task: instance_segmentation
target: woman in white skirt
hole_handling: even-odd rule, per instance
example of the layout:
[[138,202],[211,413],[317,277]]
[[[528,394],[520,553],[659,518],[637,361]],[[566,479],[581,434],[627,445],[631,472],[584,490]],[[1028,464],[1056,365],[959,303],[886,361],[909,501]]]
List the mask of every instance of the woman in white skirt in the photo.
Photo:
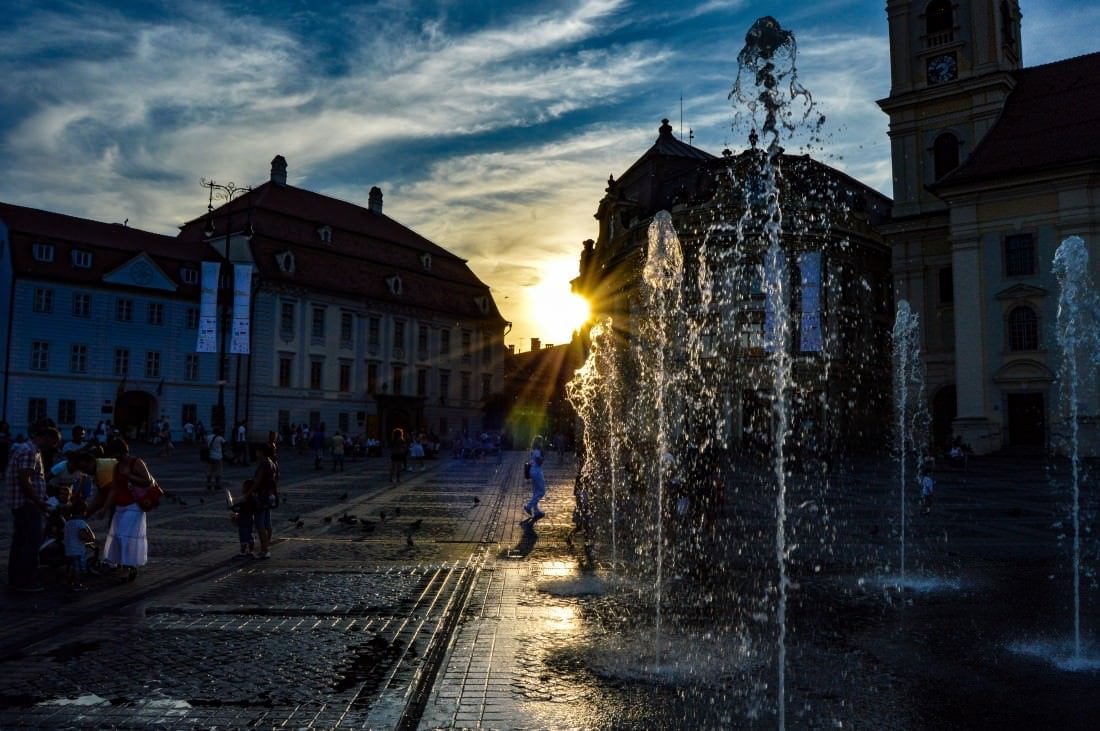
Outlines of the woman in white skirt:
[[148,559],[147,525],[145,512],[139,507],[130,486],[148,487],[156,483],[143,460],[129,455],[128,446],[124,440],[117,438],[108,443],[107,455],[118,458],[108,503],[114,510],[104,548],[105,561],[124,569],[124,580],[132,581],[136,578],[138,567],[145,565]]

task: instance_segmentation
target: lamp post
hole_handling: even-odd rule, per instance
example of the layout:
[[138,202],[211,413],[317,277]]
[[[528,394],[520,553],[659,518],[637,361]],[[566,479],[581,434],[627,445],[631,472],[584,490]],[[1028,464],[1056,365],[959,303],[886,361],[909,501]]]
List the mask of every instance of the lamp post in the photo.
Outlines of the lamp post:
[[[208,241],[212,240],[216,233],[213,218],[213,200],[215,196],[227,203],[225,233],[221,256],[226,268],[226,285],[222,286],[222,274],[218,278],[218,297],[221,331],[216,339],[218,366],[217,380],[218,396],[212,420],[212,429],[224,436],[226,424],[225,413],[225,386],[228,381],[228,351],[227,340],[232,302],[233,282],[229,274],[231,262],[230,251],[232,232],[232,211],[228,204],[237,197],[252,190],[252,187],[238,187],[231,181],[225,184],[219,184],[214,181],[202,178],[199,183],[209,191],[208,206],[208,218],[204,231],[205,236]],[[243,233],[247,242],[252,236],[250,216]],[[224,302],[226,289],[229,293],[229,302]]]

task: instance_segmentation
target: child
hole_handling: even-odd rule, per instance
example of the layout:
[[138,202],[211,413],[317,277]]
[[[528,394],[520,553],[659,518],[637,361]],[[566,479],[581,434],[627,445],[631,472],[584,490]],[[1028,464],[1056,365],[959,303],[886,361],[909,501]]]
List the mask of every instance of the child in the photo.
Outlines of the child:
[[73,591],[84,591],[87,587],[79,580],[87,571],[86,557],[88,543],[95,541],[95,536],[86,519],[87,511],[87,506],[83,499],[77,497],[70,505],[70,515],[64,526],[64,541],[65,555],[68,562],[68,576],[70,587]]
[[933,502],[934,484],[931,467],[926,463],[919,471],[919,477],[921,488],[921,502],[923,514],[929,514]]
[[255,510],[254,482],[251,478],[244,481],[241,499],[231,503],[232,516],[233,522],[237,525],[240,544],[240,551],[235,558],[255,558],[253,533]]

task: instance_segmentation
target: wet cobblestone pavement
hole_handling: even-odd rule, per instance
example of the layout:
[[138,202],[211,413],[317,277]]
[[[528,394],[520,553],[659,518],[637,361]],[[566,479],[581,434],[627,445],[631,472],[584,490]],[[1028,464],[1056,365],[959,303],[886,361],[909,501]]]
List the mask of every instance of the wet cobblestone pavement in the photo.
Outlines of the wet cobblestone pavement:
[[[753,539],[774,530],[774,518],[750,479],[732,486],[718,532],[738,538],[707,554],[705,568],[671,560],[659,587],[643,553],[619,558],[604,530],[590,558],[566,541],[571,525],[573,464],[548,464],[547,517],[533,524],[521,514],[527,493],[518,452],[499,463],[443,459],[391,486],[382,460],[351,463],[344,474],[313,471],[308,457],[284,456],[284,505],[273,513],[277,542],[271,560],[239,561],[223,496],[204,490],[186,453],[151,465],[177,498],[150,516],[150,563],[133,584],[101,576],[85,594],[68,594],[54,569],[42,569],[49,591],[30,597],[5,593],[0,601],[0,728],[530,728],[776,728],[776,654],[766,547]],[[987,460],[965,473],[941,474],[939,503],[932,515],[914,519],[909,536],[912,574],[939,579],[940,589],[898,591],[887,577],[897,569],[896,500],[889,466],[871,464],[791,487],[791,597],[785,658],[787,726],[794,728],[1090,728],[1100,709],[1100,668],[1068,673],[1008,649],[1013,641],[1064,636],[1067,620],[1065,544],[1056,526],[1065,509],[1057,479],[1036,464]],[[1100,625],[1098,590],[1086,580],[1081,613],[1091,643]],[[1084,562],[1094,572],[1100,560],[1093,542]],[[619,532],[619,547],[637,540],[625,524]],[[1096,509],[1095,488],[1089,488],[1088,510]],[[247,475],[245,468],[229,468],[235,480]],[[9,520],[0,539],[7,551]]]

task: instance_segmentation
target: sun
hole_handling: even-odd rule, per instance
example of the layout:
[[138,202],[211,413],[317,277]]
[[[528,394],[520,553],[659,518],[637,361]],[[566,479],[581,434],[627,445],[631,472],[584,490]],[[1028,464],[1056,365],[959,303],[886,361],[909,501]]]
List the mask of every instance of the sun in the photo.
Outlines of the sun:
[[570,273],[567,267],[553,267],[543,280],[528,290],[528,309],[534,324],[538,329],[538,335],[544,343],[562,344],[569,341],[573,332],[579,329],[589,319],[591,312],[589,302],[584,298],[571,291],[570,280],[576,276],[575,272]]

